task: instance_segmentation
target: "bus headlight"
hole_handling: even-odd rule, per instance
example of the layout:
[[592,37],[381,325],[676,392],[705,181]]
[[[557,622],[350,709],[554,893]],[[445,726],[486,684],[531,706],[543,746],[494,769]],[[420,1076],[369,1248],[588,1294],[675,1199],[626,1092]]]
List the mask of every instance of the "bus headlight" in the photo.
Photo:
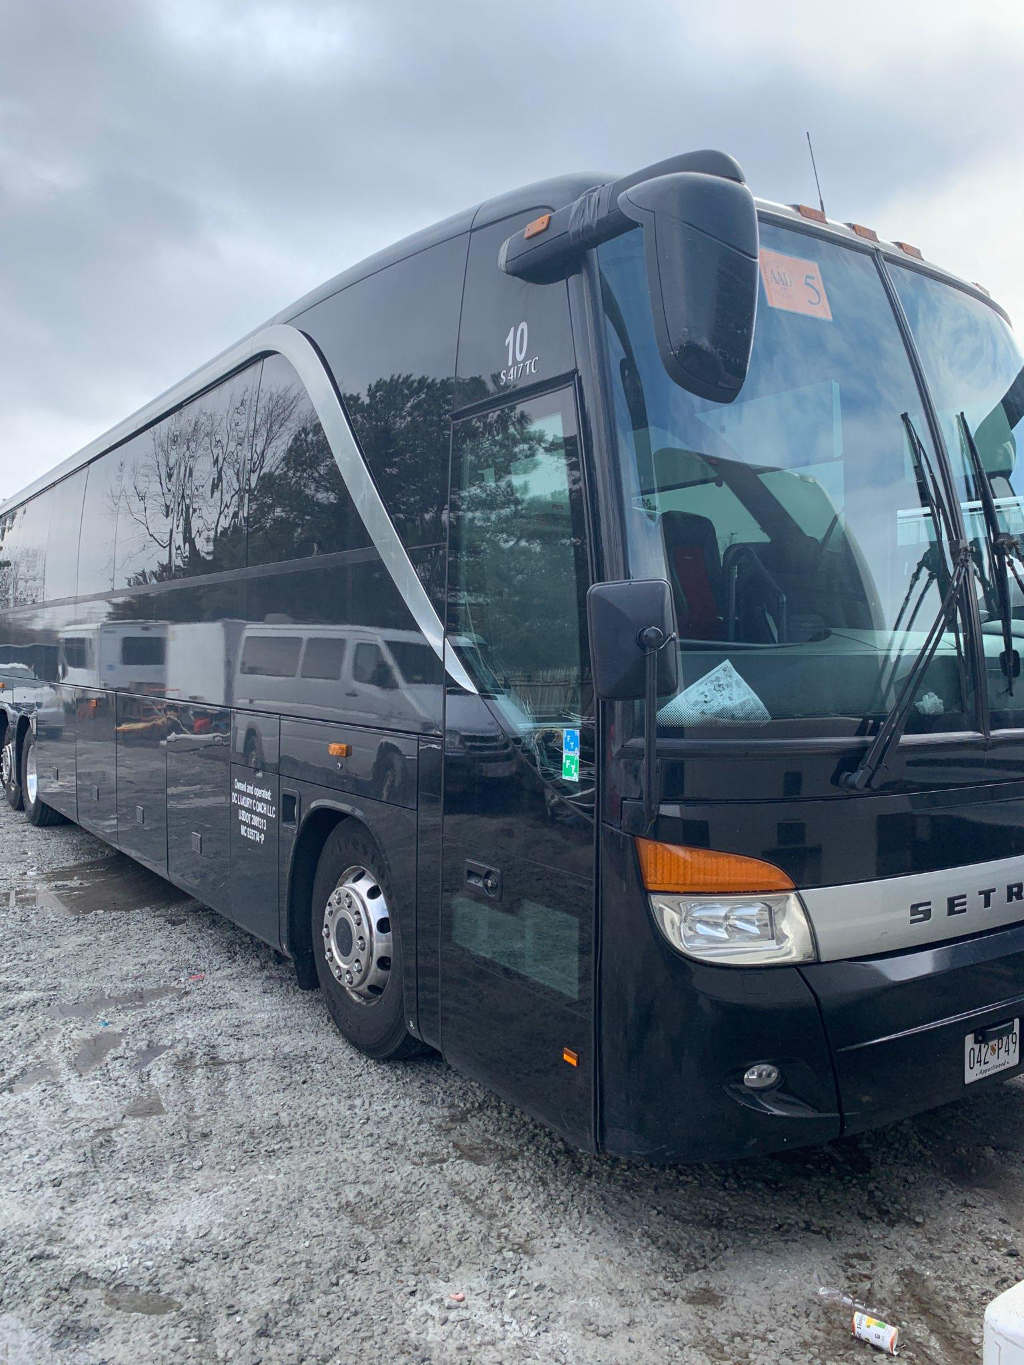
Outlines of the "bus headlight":
[[799,897],[795,892],[781,894],[683,895],[660,893],[650,894],[650,903],[657,924],[670,945],[689,957],[722,965],[788,965],[813,961],[816,956],[813,937],[807,916]]

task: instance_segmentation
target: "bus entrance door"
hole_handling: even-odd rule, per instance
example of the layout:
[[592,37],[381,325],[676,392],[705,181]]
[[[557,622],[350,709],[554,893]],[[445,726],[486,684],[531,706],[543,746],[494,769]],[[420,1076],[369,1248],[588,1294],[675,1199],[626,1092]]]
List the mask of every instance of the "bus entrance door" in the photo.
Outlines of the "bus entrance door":
[[588,570],[575,400],[570,388],[527,401],[495,408],[454,423],[449,555],[440,971],[441,1041],[448,1059],[583,1146],[594,1141],[593,1106],[594,778],[593,703],[585,614]]

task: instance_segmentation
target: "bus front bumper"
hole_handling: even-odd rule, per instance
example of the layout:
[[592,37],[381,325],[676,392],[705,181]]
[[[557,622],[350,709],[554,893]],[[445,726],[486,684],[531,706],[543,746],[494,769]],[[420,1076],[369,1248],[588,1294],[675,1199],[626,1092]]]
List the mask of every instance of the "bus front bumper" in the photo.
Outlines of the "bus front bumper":
[[859,960],[814,964],[800,970],[820,1006],[834,1063],[844,1133],[854,1133],[897,1120],[980,1091],[1021,1071],[1020,1065],[969,1083],[965,1081],[965,1044],[970,1035],[1024,1018],[1024,924],[947,944]]

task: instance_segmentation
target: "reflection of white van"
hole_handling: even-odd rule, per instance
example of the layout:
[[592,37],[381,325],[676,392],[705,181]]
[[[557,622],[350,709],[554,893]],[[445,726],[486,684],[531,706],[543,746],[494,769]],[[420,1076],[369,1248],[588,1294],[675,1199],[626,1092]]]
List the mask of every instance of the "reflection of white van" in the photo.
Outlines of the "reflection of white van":
[[295,717],[327,717],[342,710],[348,720],[369,726],[416,732],[433,729],[438,724],[439,664],[435,653],[415,631],[396,631],[384,633],[355,626],[321,626],[265,623],[246,625],[239,644],[232,699],[236,706],[264,709]]
[[66,628],[59,632],[58,678],[62,683],[86,687],[129,690],[136,693],[163,693],[166,677],[167,623],[158,621],[90,623]]

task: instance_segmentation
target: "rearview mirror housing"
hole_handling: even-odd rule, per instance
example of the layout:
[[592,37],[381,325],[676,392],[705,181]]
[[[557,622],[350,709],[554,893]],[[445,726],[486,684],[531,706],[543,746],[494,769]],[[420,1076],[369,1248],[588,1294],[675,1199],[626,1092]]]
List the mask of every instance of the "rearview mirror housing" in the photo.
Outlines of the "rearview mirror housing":
[[746,377],[753,340],[758,290],[758,226],[754,200],[746,184],[695,171],[658,176],[631,186],[618,196],[618,207],[624,215],[642,226],[649,295],[660,356],[668,375],[681,386],[709,401],[728,403],[737,397]]
[[[646,690],[646,657],[640,634],[651,626],[659,629],[667,640],[677,632],[671,587],[666,580],[655,579],[597,583],[587,593],[588,623],[595,689],[599,697],[605,700],[641,700]],[[658,653],[657,693],[661,696],[673,696],[678,689],[678,648],[673,640]]]

